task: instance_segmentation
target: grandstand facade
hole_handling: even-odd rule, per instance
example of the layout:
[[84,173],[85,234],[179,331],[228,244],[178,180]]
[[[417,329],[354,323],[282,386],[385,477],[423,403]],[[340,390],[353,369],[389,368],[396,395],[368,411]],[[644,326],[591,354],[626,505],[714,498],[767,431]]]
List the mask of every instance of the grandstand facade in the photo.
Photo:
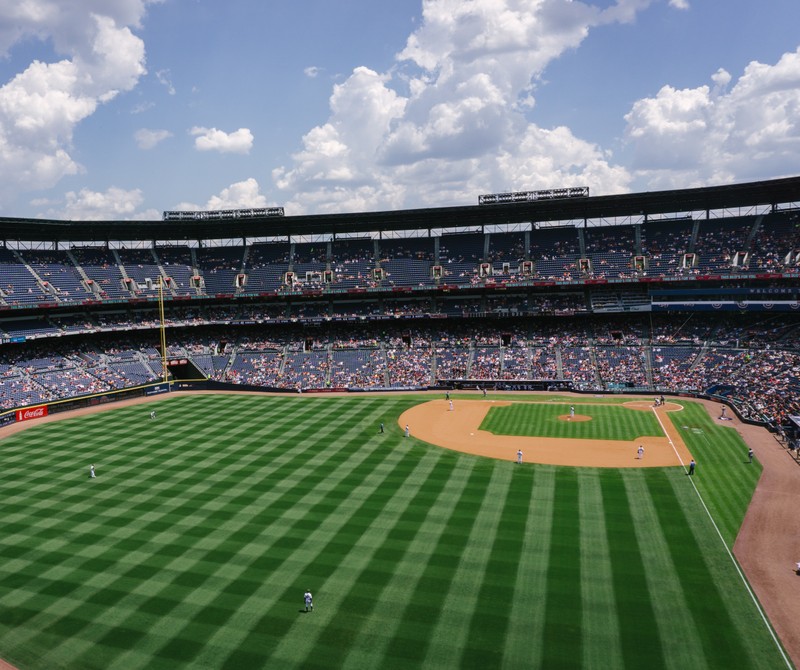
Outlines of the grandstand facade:
[[[209,383],[294,391],[414,389],[457,385],[508,388],[568,388],[581,391],[713,394],[727,399],[744,418],[778,425],[797,413],[800,366],[800,177],[747,184],[662,192],[392,212],[305,216],[178,219],[147,222],[82,222],[0,219],[0,406],[8,422],[18,416],[11,410],[112,393],[134,393],[186,369],[182,364],[164,371],[163,360],[191,365]],[[159,286],[163,294],[167,352],[160,351]]]

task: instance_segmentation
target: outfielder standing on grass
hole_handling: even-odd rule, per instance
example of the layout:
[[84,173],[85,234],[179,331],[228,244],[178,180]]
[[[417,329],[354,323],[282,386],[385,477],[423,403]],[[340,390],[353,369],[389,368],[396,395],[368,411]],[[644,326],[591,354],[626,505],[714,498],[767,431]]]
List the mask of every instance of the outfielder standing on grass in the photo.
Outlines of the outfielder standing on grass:
[[304,594],[304,598],[305,610],[306,612],[313,611],[313,598],[311,593],[308,589]]

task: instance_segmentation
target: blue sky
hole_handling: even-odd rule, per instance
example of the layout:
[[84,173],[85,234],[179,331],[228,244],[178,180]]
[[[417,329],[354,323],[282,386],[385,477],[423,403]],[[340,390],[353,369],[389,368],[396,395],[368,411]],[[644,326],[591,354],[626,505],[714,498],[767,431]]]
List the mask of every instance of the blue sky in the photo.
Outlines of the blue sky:
[[730,183],[800,174],[800,3],[794,0],[708,2],[695,0],[233,0],[0,0],[0,215],[76,219],[154,219],[165,209],[218,209],[283,205],[289,214],[387,210],[476,203],[480,193],[588,185],[594,194]]

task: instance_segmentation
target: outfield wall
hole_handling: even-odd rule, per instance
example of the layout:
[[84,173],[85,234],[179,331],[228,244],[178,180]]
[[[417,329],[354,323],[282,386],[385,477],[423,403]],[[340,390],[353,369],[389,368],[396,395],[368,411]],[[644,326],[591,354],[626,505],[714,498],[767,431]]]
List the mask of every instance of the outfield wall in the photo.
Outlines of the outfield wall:
[[171,383],[158,382],[138,386],[99,393],[85,395],[49,402],[14,408],[0,413],[0,428],[22,421],[32,420],[53,414],[96,406],[134,398],[160,395],[171,391]]
[[[597,391],[577,388],[571,382],[563,380],[442,380],[435,386],[422,387],[353,389],[336,387],[305,389],[292,389],[227,383],[206,379],[195,379],[170,382],[158,382],[132,387],[10,409],[0,413],[0,428],[20,421],[33,420],[48,415],[141,397],[154,396],[177,391],[204,391],[291,394],[357,393],[370,392],[392,393],[439,390],[443,392],[447,390],[542,391],[597,395]],[[616,395],[663,395],[667,397],[680,397],[710,400],[727,406],[742,423],[765,427],[772,433],[778,432],[773,424],[748,419],[743,417],[734,403],[724,396],[693,393],[689,392],[663,393],[640,389],[616,389],[604,392]]]

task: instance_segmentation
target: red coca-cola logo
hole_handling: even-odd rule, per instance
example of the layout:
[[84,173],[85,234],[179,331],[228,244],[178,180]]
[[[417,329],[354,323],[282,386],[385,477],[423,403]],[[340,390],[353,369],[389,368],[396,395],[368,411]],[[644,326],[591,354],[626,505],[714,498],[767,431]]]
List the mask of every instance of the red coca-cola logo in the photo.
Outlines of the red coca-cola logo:
[[45,417],[48,413],[48,409],[46,405],[33,407],[19,410],[16,411],[16,421],[23,421]]

